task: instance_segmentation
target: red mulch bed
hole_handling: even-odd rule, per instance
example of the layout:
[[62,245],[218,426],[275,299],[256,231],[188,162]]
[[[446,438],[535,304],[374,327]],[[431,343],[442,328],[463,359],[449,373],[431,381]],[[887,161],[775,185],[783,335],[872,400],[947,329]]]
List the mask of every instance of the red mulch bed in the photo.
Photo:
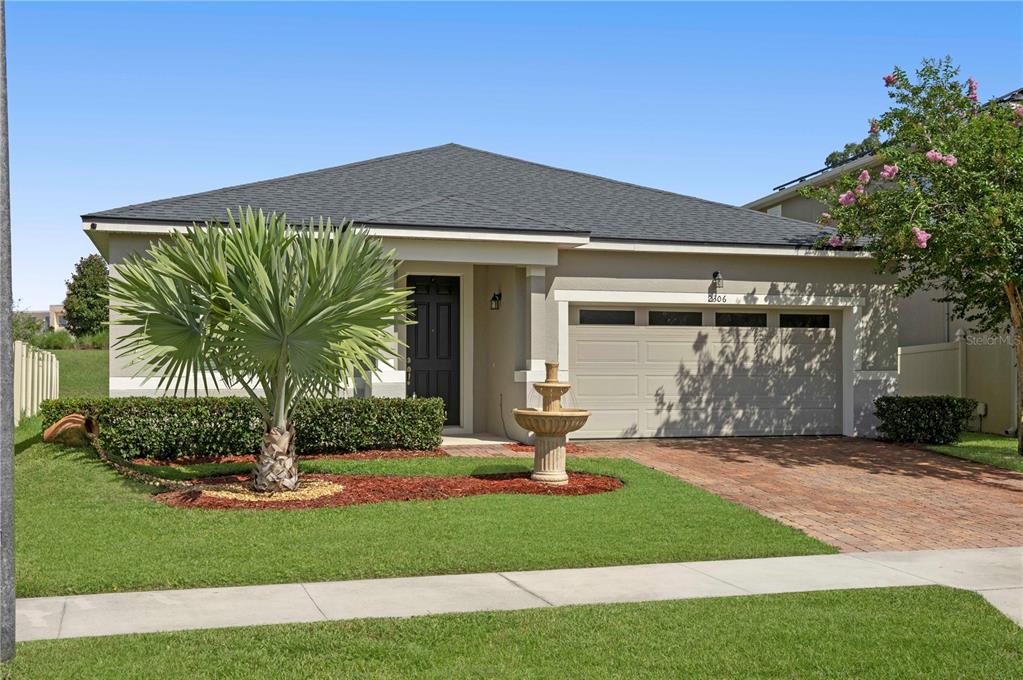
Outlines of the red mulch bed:
[[[448,457],[449,453],[442,449],[432,450],[372,450],[347,453],[298,455],[298,460],[368,460],[406,458]],[[254,455],[229,455],[216,457],[182,457],[171,460],[159,460],[147,458],[136,458],[131,461],[133,464],[147,466],[186,466],[201,464],[255,463],[256,459]]]
[[[580,456],[593,455],[593,451],[581,445],[570,443],[566,443],[566,454]],[[528,453],[532,454],[535,448],[531,445],[519,443],[508,443],[503,445],[507,448],[520,453]]]
[[[175,491],[159,494],[155,498],[166,505],[184,508],[228,509],[291,510],[347,506],[390,501],[433,500],[491,494],[526,494],[560,496],[579,496],[613,491],[622,487],[622,482],[615,477],[577,472],[569,473],[569,483],[560,487],[531,481],[528,472],[472,476],[397,476],[304,474],[302,479],[340,482],[344,487],[340,493],[307,500],[289,501],[269,496],[267,500],[254,502],[204,495],[200,489]],[[197,480],[197,484],[237,483],[249,479],[245,474]]]

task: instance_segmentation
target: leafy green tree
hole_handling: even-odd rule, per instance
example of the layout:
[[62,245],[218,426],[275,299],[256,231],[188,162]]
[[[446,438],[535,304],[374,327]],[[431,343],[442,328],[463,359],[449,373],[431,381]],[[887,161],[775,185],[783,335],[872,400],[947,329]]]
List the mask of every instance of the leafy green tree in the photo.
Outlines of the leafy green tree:
[[874,153],[880,148],[880,141],[878,135],[872,129],[871,133],[860,142],[856,143],[848,143],[840,150],[834,151],[825,158],[825,166],[828,168],[835,168],[847,162],[852,159],[868,153]]
[[264,422],[264,433],[254,478],[254,489],[271,492],[297,489],[299,480],[294,458],[293,410],[304,397],[334,396],[358,374],[366,379],[377,361],[388,358],[398,342],[391,329],[408,314],[407,290],[394,288],[395,264],[393,253],[384,251],[380,240],[348,223],[335,227],[328,221],[307,227],[289,228],[285,216],[245,210],[237,223],[230,212],[227,226],[215,223],[194,227],[152,245],[146,253],[134,255],[118,266],[111,283],[112,310],[131,331],[114,346],[144,371],[159,376],[161,388],[176,392],[224,386],[243,389],[258,406]]
[[67,290],[64,305],[67,330],[76,337],[98,334],[102,330],[108,318],[108,272],[106,263],[101,256],[95,254],[80,259],[77,264],[70,280],[66,282]]
[[32,340],[34,336],[41,332],[42,328],[42,320],[36,316],[24,310],[15,309],[12,309],[12,329],[13,339],[16,341],[28,342]]
[[[952,303],[955,313],[969,322],[975,330],[1004,333],[1013,345],[1018,369],[1023,366],[1023,117],[1023,107],[1007,102],[978,103],[978,84],[971,78],[962,83],[950,58],[925,61],[913,78],[899,67],[884,78],[893,106],[877,120],[884,138],[877,156],[882,167],[876,178],[867,171],[844,176],[830,186],[805,189],[803,194],[828,206],[819,221],[827,229],[821,244],[840,249],[862,245],[872,252],[880,270],[896,275],[900,294],[929,289],[942,290],[941,300]],[[1017,380],[1020,390],[1019,404],[1023,405],[1023,380]],[[1020,451],[1023,455],[1023,428],[1019,428]],[[1023,423],[1023,413],[1019,413],[1016,425]]]

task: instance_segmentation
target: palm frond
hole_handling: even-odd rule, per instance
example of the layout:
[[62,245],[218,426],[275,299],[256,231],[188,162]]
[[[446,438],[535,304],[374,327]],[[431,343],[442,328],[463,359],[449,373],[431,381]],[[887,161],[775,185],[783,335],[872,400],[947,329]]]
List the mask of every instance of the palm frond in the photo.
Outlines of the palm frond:
[[229,210],[227,224],[214,223],[192,227],[150,247],[146,253],[127,258],[110,282],[115,323],[129,327],[115,347],[133,362],[139,372],[158,376],[161,387],[171,392],[208,390],[211,379],[242,388],[259,401],[267,422],[283,426],[298,400],[305,396],[335,395],[357,375],[366,376],[392,355],[398,343],[393,330],[408,314],[408,290],[395,288],[395,253],[384,251],[380,240],[348,223],[337,228],[329,221],[297,227],[289,226],[285,216],[245,208],[236,219]]

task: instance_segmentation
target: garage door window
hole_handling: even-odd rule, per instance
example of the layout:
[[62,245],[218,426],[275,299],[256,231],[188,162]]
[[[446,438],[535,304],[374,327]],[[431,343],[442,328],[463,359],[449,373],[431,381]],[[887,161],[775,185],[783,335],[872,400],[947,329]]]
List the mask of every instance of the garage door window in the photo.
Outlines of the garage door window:
[[717,312],[715,316],[717,326],[738,327],[767,327],[767,317],[766,313],[741,313]]
[[605,310],[583,309],[580,312],[580,324],[589,325],[635,325],[635,310]]
[[780,316],[779,326],[783,328],[830,328],[830,315],[826,314],[786,314],[782,313]]
[[702,312],[694,311],[649,311],[648,324],[651,326],[702,326]]

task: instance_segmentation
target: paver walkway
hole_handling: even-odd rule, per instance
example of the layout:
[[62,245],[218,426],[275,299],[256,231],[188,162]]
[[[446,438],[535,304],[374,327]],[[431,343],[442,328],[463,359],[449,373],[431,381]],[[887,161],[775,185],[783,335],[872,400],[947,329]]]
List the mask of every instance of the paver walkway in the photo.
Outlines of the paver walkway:
[[[787,437],[779,438],[737,438],[579,441],[585,455],[626,458],[672,475],[801,530],[846,552],[1011,546],[1023,545],[1023,474],[916,449],[871,440],[836,437]],[[529,455],[498,445],[449,448],[451,455],[510,456]]]
[[434,576],[350,581],[18,599],[16,636],[20,641],[193,629],[494,610],[510,610],[581,604],[596,604],[841,589],[940,584],[977,591],[1016,622],[1023,624],[1023,548],[843,554],[538,571]]

